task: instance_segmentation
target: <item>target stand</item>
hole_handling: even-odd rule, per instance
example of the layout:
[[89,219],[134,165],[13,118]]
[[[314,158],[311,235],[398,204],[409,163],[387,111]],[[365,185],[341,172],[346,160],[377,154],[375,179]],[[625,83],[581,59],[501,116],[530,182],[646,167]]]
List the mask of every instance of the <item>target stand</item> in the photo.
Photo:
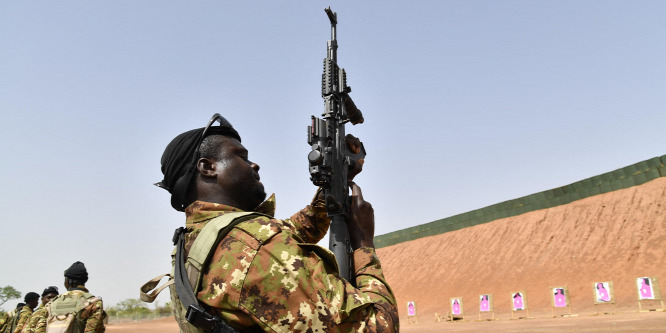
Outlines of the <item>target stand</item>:
[[[657,277],[640,277],[636,279],[638,296],[638,300],[639,312],[643,312],[658,311],[662,312],[666,311],[664,306],[664,302],[661,293]],[[647,303],[648,305],[657,304],[657,301],[661,306],[661,308],[653,308],[643,309],[643,303]]]
[[529,312],[527,299],[525,290],[519,290],[521,291],[512,292],[511,295],[512,306],[511,307],[511,316],[510,320],[525,319],[532,319],[535,317],[530,317]]

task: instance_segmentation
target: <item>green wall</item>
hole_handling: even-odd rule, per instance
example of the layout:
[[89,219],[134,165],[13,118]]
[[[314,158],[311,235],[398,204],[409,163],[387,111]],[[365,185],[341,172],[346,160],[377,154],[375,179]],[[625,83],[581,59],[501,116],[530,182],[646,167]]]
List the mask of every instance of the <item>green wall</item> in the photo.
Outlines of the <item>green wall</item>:
[[508,217],[515,216],[528,212],[563,205],[584,198],[617,190],[623,189],[642,184],[660,177],[666,177],[666,155],[660,157],[656,157],[619,169],[564,186],[496,204],[475,210],[417,226],[400,230],[375,237],[374,242],[377,248],[389,246],[424,237],[436,235]]

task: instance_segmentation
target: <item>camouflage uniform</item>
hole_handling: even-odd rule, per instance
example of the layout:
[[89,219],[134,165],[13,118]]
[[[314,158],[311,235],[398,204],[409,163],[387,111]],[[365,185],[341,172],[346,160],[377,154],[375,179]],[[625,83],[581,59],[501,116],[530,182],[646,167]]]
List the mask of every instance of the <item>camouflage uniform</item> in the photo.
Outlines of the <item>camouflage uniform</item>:
[[37,309],[31,316],[28,322],[24,327],[21,333],[34,333],[38,321],[41,316],[46,317],[47,315],[45,306],[42,305],[42,306]]
[[9,317],[8,313],[0,313],[0,333],[2,333],[4,330],[8,321]]
[[14,333],[10,331],[12,330],[11,329],[18,313],[19,310],[20,312],[20,309],[13,309],[7,313],[7,318],[2,329],[2,331],[0,331],[0,333]]
[[[337,265],[333,253],[315,244],[326,234],[330,222],[327,217],[323,201],[315,201],[290,219],[282,220],[266,217],[260,217],[239,223],[219,243],[203,276],[197,298],[235,328],[274,332],[391,332],[398,331],[399,325],[395,298],[384,278],[379,261],[373,248],[360,248],[354,252],[356,288],[338,275]],[[196,201],[186,209],[186,224],[188,231],[184,250],[188,252],[195,238],[210,219],[227,213],[241,211],[236,208],[220,204]],[[272,196],[255,210],[273,217],[276,199]]]
[[[80,312],[81,318],[86,321],[84,333],[100,332],[104,332],[103,320],[105,316],[102,300],[101,299],[94,302]],[[37,317],[34,329],[31,333],[42,333],[46,332],[46,328],[48,316],[48,311],[44,311]],[[83,297],[83,294],[88,292],[88,290],[80,285],[79,287],[73,288],[62,294],[57,296],[52,302],[61,297]]]
[[28,322],[30,318],[33,313],[33,310],[27,305],[23,307],[22,308],[18,315],[17,323],[16,328],[15,328],[13,333],[21,333],[21,332],[23,328]]

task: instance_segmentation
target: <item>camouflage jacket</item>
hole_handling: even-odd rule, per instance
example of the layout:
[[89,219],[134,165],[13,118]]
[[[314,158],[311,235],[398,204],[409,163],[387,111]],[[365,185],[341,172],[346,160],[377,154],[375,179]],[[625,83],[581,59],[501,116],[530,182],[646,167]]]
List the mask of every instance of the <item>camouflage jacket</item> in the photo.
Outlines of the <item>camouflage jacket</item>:
[[12,327],[17,315],[19,310],[21,309],[14,309],[7,312],[7,317],[2,327],[2,331],[0,331],[0,333],[12,333],[11,330]]
[[6,313],[4,320],[5,321],[0,323],[0,333],[10,333],[12,332],[8,332],[12,329],[12,324],[16,318],[16,309],[15,309]]
[[22,329],[21,333],[34,333],[38,321],[40,317],[48,315],[44,313],[46,313],[46,309],[44,305],[42,305],[42,306],[35,310],[33,314],[30,317],[27,324]]
[[28,322],[30,318],[33,313],[33,310],[28,305],[22,307],[18,315],[17,319],[17,323],[13,333],[21,333],[21,332],[23,328]]
[[0,332],[2,332],[3,331],[6,324],[9,318],[9,317],[8,313],[4,312],[0,313]]
[[[103,304],[101,298],[88,306],[81,311],[80,316],[86,323],[84,332],[87,333],[100,332],[104,332],[103,320],[105,316],[103,309]],[[42,333],[46,332],[46,328],[48,317],[48,311],[43,311],[37,317],[34,329],[31,333]],[[55,298],[52,302],[61,297],[83,297],[83,294],[89,291],[85,288],[81,286],[74,289],[71,289]]]
[[[361,248],[354,252],[356,287],[339,277],[333,253],[315,244],[327,233],[330,221],[326,216],[324,201],[316,201],[285,221],[263,216],[239,223],[218,244],[203,278],[196,297],[231,325],[240,330],[274,332],[397,332],[399,328],[398,315],[395,298],[384,278],[380,263],[373,248]],[[225,205],[196,201],[186,209],[186,225],[188,230],[185,246],[187,252],[200,231],[210,219],[239,209]],[[273,217],[276,199],[272,196],[255,210]]]

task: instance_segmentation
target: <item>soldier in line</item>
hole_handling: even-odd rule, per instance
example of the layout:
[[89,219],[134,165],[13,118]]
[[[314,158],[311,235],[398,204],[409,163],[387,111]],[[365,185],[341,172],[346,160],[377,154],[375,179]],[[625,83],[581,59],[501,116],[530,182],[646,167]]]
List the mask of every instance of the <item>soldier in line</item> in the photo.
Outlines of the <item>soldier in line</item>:
[[[167,147],[162,157],[162,171],[165,179],[157,185],[168,190],[172,195],[171,203],[174,208],[186,214],[185,252],[189,251],[203,227],[212,219],[233,212],[257,212],[265,214],[236,224],[212,251],[212,259],[207,267],[202,268],[203,275],[198,289],[194,291],[200,304],[239,331],[276,331],[280,332],[307,331],[317,332],[360,331],[398,332],[399,322],[395,298],[384,277],[374,246],[374,213],[371,205],[363,199],[360,188],[352,183],[352,201],[349,225],[354,261],[354,285],[339,276],[333,253],[315,244],[326,234],[330,223],[322,196],[316,195],[312,203],[289,219],[281,220],[274,218],[275,204],[274,195],[264,202],[266,195],[258,173],[260,166],[248,159],[248,152],[242,144],[239,133],[221,116],[220,126],[210,126],[186,132],[176,137]],[[172,289],[175,312],[182,330],[187,331],[187,323],[182,317],[182,304]],[[359,150],[360,142],[354,137],[347,142],[353,152]],[[361,168],[361,162],[350,171],[350,181]]]
[[[88,273],[83,262],[76,261],[64,273],[65,279],[64,284],[67,291],[53,299],[51,302],[46,305],[46,311],[41,312],[37,317],[34,332],[39,333],[45,333],[47,325],[52,326],[71,327],[72,332],[104,332],[103,320],[105,315],[101,298],[96,297],[89,293],[84,284],[88,281]],[[63,322],[56,321],[50,322],[48,320],[55,320],[67,317]]]
[[17,304],[16,308],[8,312],[6,320],[2,326],[0,326],[0,333],[12,333],[13,325],[15,321],[16,317],[16,316],[23,306],[26,304],[21,302]]
[[15,321],[14,327],[11,333],[20,333],[27,324],[32,314],[34,309],[38,306],[39,302],[39,294],[32,292],[28,292],[24,297],[24,302],[27,304],[21,308]]
[[48,316],[46,309],[46,305],[52,300],[59,294],[57,286],[51,286],[43,290],[41,298],[41,305],[32,315],[27,325],[25,325],[21,333],[33,333],[35,329],[40,317]]

